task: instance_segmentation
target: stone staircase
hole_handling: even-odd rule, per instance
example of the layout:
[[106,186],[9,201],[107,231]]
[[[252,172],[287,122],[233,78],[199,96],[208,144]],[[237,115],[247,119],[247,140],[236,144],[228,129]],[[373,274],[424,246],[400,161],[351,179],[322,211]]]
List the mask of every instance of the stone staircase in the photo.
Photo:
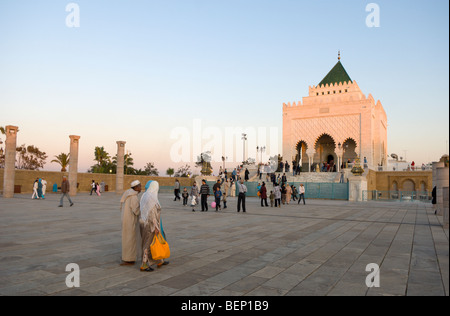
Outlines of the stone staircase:
[[[290,172],[290,175],[286,175],[288,183],[309,182],[324,183],[328,183],[339,182],[341,173],[333,172],[324,172],[320,173],[313,172],[309,173],[302,173],[299,175],[293,176]],[[260,182],[264,181],[267,185],[267,182],[265,174],[261,177],[261,181],[257,175],[252,176],[249,181],[254,182]],[[281,177],[283,173],[276,173],[277,178],[279,174]]]
[[304,172],[297,176],[287,176],[287,181],[290,182],[307,182],[324,183],[328,183],[339,182],[340,176],[342,174],[335,172],[319,172],[321,173],[314,172],[308,173]]
[[[305,172],[300,174],[301,175],[293,176],[291,172],[290,175],[287,175],[287,183],[291,185],[291,184],[295,183],[297,188],[299,183],[313,182],[314,183],[339,183],[341,175],[341,172],[313,172],[309,173]],[[273,190],[273,185],[271,181],[266,181],[266,177],[264,173],[260,181],[258,175],[255,175],[249,179],[252,182],[266,182],[266,187],[268,194]],[[344,179],[346,179],[347,175],[344,171]],[[284,173],[276,173],[276,175],[280,174],[281,177]]]
[[[290,185],[294,183],[298,187],[299,183],[339,183],[341,176],[341,172],[303,172],[299,175],[293,176],[291,171],[290,173],[286,173],[287,181]],[[247,166],[250,173],[249,176],[249,182],[258,182],[262,183],[264,181],[266,184],[267,193],[269,194],[273,189],[273,185],[271,181],[266,179],[266,174],[263,174],[260,180],[255,166]],[[350,167],[342,170],[344,173],[344,182],[346,182],[348,177],[351,175]],[[276,173],[276,176],[280,175],[280,178],[284,173]],[[244,168],[240,175],[243,177],[245,168]],[[228,174],[231,174],[230,170]]]

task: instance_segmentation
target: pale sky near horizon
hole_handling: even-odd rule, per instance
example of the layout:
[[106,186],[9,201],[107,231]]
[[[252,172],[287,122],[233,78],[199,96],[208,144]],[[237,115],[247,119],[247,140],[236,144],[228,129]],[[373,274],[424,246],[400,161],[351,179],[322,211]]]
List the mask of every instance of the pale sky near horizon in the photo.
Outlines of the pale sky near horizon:
[[[395,153],[419,164],[438,160],[448,150],[449,118],[449,2],[440,0],[424,1],[384,1],[216,0],[117,1],[84,0],[62,1],[0,0],[0,126],[19,125],[18,144],[35,145],[50,156],[43,170],[59,170],[59,165],[50,162],[56,154],[69,151],[69,135],[80,135],[79,172],[85,172],[93,163],[95,146],[103,146],[113,157],[117,150],[116,140],[124,140],[137,168],[143,168],[147,162],[154,162],[163,176],[168,166],[176,168],[183,164],[172,162],[170,152],[177,140],[169,137],[176,128],[186,131],[191,147],[195,146],[196,122],[201,122],[201,132],[208,134],[208,127],[225,137],[227,128],[245,127],[261,131],[278,130],[278,146],[281,151],[282,121],[282,104],[300,100],[308,95],[308,87],[319,83],[337,61],[337,51],[341,51],[342,63],[352,79],[356,81],[365,95],[371,94],[382,103],[388,118],[388,154]],[[380,8],[380,27],[368,28],[366,6],[375,2]],[[68,3],[76,3],[80,11],[80,26],[71,28],[66,25]],[[239,155],[243,143],[235,143],[235,156]],[[201,146],[208,145],[209,139],[201,139]]]

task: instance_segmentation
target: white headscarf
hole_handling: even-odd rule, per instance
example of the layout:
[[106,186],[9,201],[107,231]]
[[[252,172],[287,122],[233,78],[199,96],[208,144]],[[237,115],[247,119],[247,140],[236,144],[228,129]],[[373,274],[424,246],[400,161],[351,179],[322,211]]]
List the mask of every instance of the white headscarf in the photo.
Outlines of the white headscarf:
[[147,219],[150,212],[155,206],[155,205],[161,207],[158,198],[159,185],[158,182],[149,180],[146,185],[146,190],[144,194],[142,195],[140,203],[141,217],[145,223]]

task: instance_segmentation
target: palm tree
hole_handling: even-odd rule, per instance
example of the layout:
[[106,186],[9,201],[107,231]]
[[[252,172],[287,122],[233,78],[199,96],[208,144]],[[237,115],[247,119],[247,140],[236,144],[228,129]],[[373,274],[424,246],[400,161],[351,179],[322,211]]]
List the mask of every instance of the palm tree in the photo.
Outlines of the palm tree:
[[60,164],[62,168],[61,171],[61,172],[65,172],[67,171],[66,168],[68,166],[69,162],[69,158],[70,154],[69,154],[62,153],[54,157],[57,159],[54,159],[50,162],[54,162]]
[[96,146],[94,150],[94,161],[98,162],[97,163],[96,165],[91,166],[91,168],[88,172],[97,173],[109,173],[112,169],[112,165],[111,158],[108,152],[106,152],[103,146]]
[[96,146],[94,154],[95,156],[94,160],[97,161],[99,166],[102,166],[104,163],[109,161],[110,159],[110,155],[105,151],[103,146],[101,147]]
[[[135,164],[134,163],[133,159],[131,156],[132,154],[127,152],[124,156],[124,173],[127,174],[133,174],[134,172],[134,168],[131,167]],[[117,153],[112,159],[112,163],[113,165],[117,166]]]
[[[133,169],[132,167],[134,164],[133,158],[131,157],[131,153],[126,152],[128,153],[124,155],[124,162],[125,174],[133,173]],[[128,170],[129,169],[131,170]]]
[[173,168],[168,168],[166,172],[166,174],[170,176],[171,178],[174,173],[175,172]]

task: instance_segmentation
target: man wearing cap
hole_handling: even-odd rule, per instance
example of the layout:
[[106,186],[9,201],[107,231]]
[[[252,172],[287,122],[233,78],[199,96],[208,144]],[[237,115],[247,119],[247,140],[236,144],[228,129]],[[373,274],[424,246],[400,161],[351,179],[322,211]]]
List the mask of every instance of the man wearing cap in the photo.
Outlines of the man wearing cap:
[[121,205],[122,219],[122,261],[121,265],[134,265],[137,255],[137,242],[136,235],[139,230],[139,225],[140,207],[138,195],[141,191],[141,186],[140,181],[136,180],[131,183],[131,188],[124,192],[120,201]]

